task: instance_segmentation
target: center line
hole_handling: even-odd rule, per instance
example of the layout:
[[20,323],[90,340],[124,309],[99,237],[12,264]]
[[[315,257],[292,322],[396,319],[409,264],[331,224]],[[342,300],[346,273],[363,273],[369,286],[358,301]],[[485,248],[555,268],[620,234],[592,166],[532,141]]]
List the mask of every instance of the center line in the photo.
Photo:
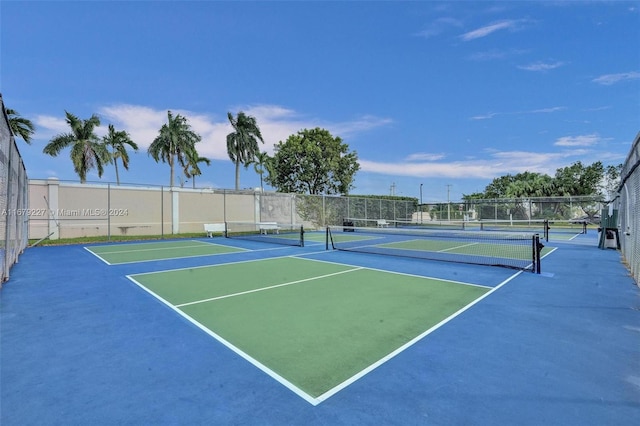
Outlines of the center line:
[[211,298],[180,304],[174,306],[178,308],[191,305],[202,303],[238,296],[262,291],[309,281],[320,279],[364,269],[363,267],[358,267],[349,270],[318,276],[275,285],[262,288],[245,291]]

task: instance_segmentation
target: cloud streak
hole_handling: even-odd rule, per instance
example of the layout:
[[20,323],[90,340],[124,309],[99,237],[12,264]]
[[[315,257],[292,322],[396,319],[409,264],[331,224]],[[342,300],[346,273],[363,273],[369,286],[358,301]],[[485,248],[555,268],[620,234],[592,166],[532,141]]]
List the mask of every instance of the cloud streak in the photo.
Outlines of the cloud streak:
[[497,116],[502,115],[516,115],[539,114],[546,114],[566,110],[566,107],[562,106],[554,106],[556,107],[551,107],[532,110],[523,111],[505,112],[494,112],[473,116],[469,118],[472,120],[484,120],[491,119]]
[[454,18],[444,17],[437,19],[429,25],[423,30],[417,33],[416,32],[416,36],[426,38],[431,38],[440,35],[448,29],[452,27],[461,27],[463,23],[459,20]]
[[603,75],[592,80],[592,82],[603,85],[609,86],[623,81],[640,79],[640,72],[628,72],[624,73],[610,74]]
[[469,41],[477,39],[486,37],[495,32],[503,30],[511,30],[516,29],[519,21],[515,20],[503,20],[477,29],[460,35],[460,38],[464,41]]
[[518,68],[524,70],[528,71],[541,72],[552,70],[560,67],[565,65],[565,63],[560,61],[551,63],[537,62],[528,65],[518,66]]
[[566,136],[558,138],[554,143],[555,146],[572,147],[578,147],[593,146],[604,140],[596,134],[587,134],[589,135],[570,136]]

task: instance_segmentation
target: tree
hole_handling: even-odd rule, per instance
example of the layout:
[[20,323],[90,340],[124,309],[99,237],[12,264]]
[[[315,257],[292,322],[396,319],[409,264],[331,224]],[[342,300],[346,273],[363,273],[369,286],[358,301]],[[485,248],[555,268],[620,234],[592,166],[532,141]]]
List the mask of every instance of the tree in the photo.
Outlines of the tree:
[[111,157],[114,163],[115,168],[117,185],[120,185],[119,173],[117,163],[119,158],[120,159],[125,170],[129,170],[129,156],[126,147],[128,145],[137,152],[138,148],[137,144],[131,140],[129,134],[125,131],[116,131],[113,125],[109,123],[108,132],[103,138],[103,143],[112,149],[111,153]]
[[101,177],[104,170],[103,165],[111,160],[110,154],[104,143],[101,142],[94,132],[94,129],[100,125],[100,120],[95,114],[86,120],[80,119],[74,115],[65,111],[66,115],[66,121],[69,125],[71,129],[71,133],[67,133],[56,136],[47,144],[43,150],[44,153],[55,157],[65,148],[71,146],[70,156],[74,165],[74,169],[80,178],[81,183],[86,182],[86,178],[87,172],[95,167],[98,171],[98,176]]
[[506,198],[509,186],[512,185],[515,180],[514,176],[507,174],[507,175],[496,178],[485,188],[484,194],[485,198]]
[[603,194],[607,199],[612,200],[615,196],[617,190],[620,183],[621,173],[623,165],[619,164],[615,166],[610,165],[606,167],[602,183],[601,184]]
[[579,160],[570,166],[562,168],[556,170],[555,179],[555,184],[559,195],[568,196],[591,195],[599,193],[599,186],[604,176],[604,168],[601,162],[598,161],[589,166],[584,166]]
[[523,172],[515,175],[508,174],[494,179],[485,189],[484,193],[474,194],[469,198],[516,198],[553,195],[553,181],[551,177],[539,173],[527,172]]
[[198,157],[191,160],[195,160],[193,162],[189,164],[189,174],[191,175],[192,179],[192,188],[195,189],[195,177],[201,175],[202,173],[198,165],[200,163],[205,163],[208,167],[211,163],[211,162],[208,158],[202,157]]
[[169,164],[170,168],[170,186],[174,187],[175,166],[177,162],[183,169],[186,176],[190,178],[189,167],[198,157],[195,144],[201,141],[201,136],[192,131],[187,119],[179,114],[174,117],[171,111],[167,112],[168,122],[162,125],[159,134],[148,148],[148,153],[156,162],[161,161]]
[[21,117],[19,113],[12,109],[6,108],[6,113],[8,117],[9,121],[10,128],[14,135],[18,136],[24,140],[27,144],[31,144],[31,137],[35,132],[35,127],[31,121],[25,118]]
[[252,163],[254,167],[255,172],[260,175],[260,186],[261,192],[264,191],[263,186],[263,176],[266,170],[268,162],[271,160],[267,152],[259,152],[255,157]]
[[239,167],[242,163],[246,169],[253,161],[256,156],[259,152],[258,140],[264,143],[262,135],[254,117],[246,115],[244,112],[240,111],[235,119],[229,111],[228,118],[234,130],[233,132],[227,135],[227,150],[229,157],[235,164],[235,189],[239,190]]
[[284,192],[319,194],[340,194],[347,195],[353,186],[354,175],[360,168],[356,151],[349,152],[349,146],[338,137],[334,137],[325,129],[316,128],[300,130],[297,134],[289,136],[286,142],[280,142],[276,145],[274,157],[267,164],[269,174],[265,180],[279,191]]

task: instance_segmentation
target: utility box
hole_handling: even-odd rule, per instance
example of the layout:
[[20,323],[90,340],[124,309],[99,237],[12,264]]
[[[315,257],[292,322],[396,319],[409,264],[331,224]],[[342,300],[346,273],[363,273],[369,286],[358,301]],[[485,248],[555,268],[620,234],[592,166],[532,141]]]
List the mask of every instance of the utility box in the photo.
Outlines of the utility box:
[[611,248],[616,249],[618,248],[617,233],[610,229],[609,229],[605,231],[605,248]]
[[617,220],[618,214],[618,210],[614,209],[603,209],[601,216],[601,225],[599,229],[600,233],[599,238],[599,248],[604,249],[609,248],[620,249],[619,234]]

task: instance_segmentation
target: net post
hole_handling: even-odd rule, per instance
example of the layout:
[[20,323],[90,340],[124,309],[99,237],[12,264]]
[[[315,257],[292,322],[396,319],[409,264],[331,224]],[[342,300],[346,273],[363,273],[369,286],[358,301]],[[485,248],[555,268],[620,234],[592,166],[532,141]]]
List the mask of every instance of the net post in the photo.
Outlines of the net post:
[[550,220],[546,219],[544,221],[544,233],[543,238],[544,236],[545,241],[549,242],[549,232],[550,228],[549,221]]
[[304,227],[305,226],[301,225],[300,230],[300,246],[303,247],[304,247]]
[[328,251],[329,249],[329,228],[327,225],[326,229],[325,242],[325,250]]
[[534,272],[537,274],[541,274],[541,252],[544,245],[540,243],[540,239],[539,234],[535,234],[534,237]]
[[536,246],[535,233],[532,237],[531,253],[532,257],[532,272],[536,273],[535,272],[537,267],[536,256]]

